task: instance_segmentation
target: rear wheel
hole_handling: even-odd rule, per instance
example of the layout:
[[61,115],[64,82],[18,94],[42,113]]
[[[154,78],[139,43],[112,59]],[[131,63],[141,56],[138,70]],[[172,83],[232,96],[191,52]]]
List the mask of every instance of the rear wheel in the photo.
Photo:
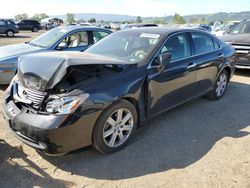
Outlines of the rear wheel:
[[223,97],[224,94],[227,88],[229,80],[229,76],[226,70],[223,70],[218,77],[215,83],[214,88],[210,93],[209,92],[208,98],[213,100],[217,100]]
[[9,37],[13,37],[14,36],[14,32],[12,30],[8,30],[6,33],[7,36]]
[[130,102],[123,100],[115,103],[104,111],[98,119],[94,128],[93,135],[93,145],[95,148],[103,153],[112,153],[117,151],[125,147],[134,132],[136,128],[137,122],[137,112],[134,106]]
[[38,28],[36,27],[35,27],[31,30],[34,32],[38,32]]

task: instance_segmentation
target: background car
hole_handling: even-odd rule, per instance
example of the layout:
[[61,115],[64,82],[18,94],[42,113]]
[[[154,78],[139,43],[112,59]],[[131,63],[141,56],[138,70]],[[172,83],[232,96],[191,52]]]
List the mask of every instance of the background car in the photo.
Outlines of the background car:
[[228,83],[234,72],[235,63],[237,58],[234,48],[207,32],[189,29],[152,27],[124,30],[114,33],[95,44],[84,52],[55,52],[23,56],[20,60],[18,72],[6,92],[4,104],[4,114],[16,136],[25,143],[39,150],[49,154],[65,153],[85,146],[92,145],[98,150],[104,153],[111,153],[120,150],[128,143],[139,124],[156,115],[191,100],[205,95],[214,100],[222,98],[227,88]]
[[11,80],[16,72],[17,68],[17,64],[18,58],[22,55],[33,53],[49,51],[55,50],[62,51],[83,51],[87,49],[87,48],[101,39],[113,32],[106,29],[94,27],[69,26],[68,26],[63,27],[58,27],[47,32],[43,34],[37,38],[29,42],[18,44],[11,45],[0,47],[0,84],[9,84]]
[[33,32],[37,32],[42,29],[42,27],[40,23],[38,21],[34,20],[22,20],[18,22],[17,23],[19,30],[29,30]]
[[220,37],[226,34],[232,30],[230,29],[233,29],[236,25],[240,23],[240,21],[229,21],[231,22],[227,22],[229,23],[225,25],[221,27],[221,28],[214,31],[212,31],[212,35],[213,34],[218,37]]
[[210,25],[204,24],[200,24],[199,27],[202,28],[203,28],[209,32],[213,31],[212,30],[212,27]]
[[5,34],[9,37],[13,37],[15,33],[18,33],[19,31],[17,26],[14,22],[10,20],[0,19],[0,34]]
[[239,60],[236,65],[236,68],[246,69],[250,69],[250,19],[245,19],[247,20],[244,20],[233,28],[230,32],[225,35],[224,35],[221,37],[220,38],[226,42],[231,44],[232,45],[233,45],[237,52],[239,59]]

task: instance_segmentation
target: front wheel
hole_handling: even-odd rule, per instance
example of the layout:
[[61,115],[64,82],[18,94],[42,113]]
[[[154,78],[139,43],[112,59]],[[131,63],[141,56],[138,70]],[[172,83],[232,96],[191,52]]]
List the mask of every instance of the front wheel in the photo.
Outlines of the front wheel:
[[95,148],[103,153],[112,153],[117,151],[125,147],[134,132],[136,128],[137,122],[137,112],[134,106],[130,102],[123,100],[115,103],[104,111],[100,116],[97,121],[93,131],[93,145]]
[[38,28],[36,27],[35,27],[31,30],[34,32],[38,32]]
[[6,32],[6,35],[9,37],[13,37],[14,36],[14,32],[10,30]]
[[223,97],[224,94],[227,88],[229,80],[229,76],[226,70],[223,70],[218,77],[215,83],[214,88],[208,95],[208,98],[213,100],[217,100]]

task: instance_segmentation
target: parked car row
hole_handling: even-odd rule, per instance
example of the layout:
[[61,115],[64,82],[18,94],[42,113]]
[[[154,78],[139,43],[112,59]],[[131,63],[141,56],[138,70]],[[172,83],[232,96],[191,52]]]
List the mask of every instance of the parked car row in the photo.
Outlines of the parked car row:
[[[235,49],[231,45],[226,43],[209,33],[198,29],[151,27],[145,27],[123,30],[110,34],[110,31],[98,28],[81,30],[74,25],[62,28],[56,28],[36,39],[26,44],[22,44],[22,47],[12,46],[6,49],[10,51],[8,57],[22,55],[13,53],[22,49],[24,54],[32,48],[36,53],[20,56],[18,64],[18,70],[6,91],[4,99],[4,115],[11,129],[20,140],[39,151],[52,155],[63,154],[92,144],[96,149],[104,153],[116,152],[126,146],[138,126],[160,113],[173,108],[197,97],[206,96],[211,99],[217,100],[223,97],[238,60]],[[70,52],[72,49],[85,52]],[[15,60],[7,60],[6,65]],[[40,53],[42,50],[53,51]],[[5,49],[0,49],[1,54]]]
[[33,32],[37,32],[42,29],[41,25],[38,21],[32,20],[22,20],[16,23],[14,21],[7,19],[0,19],[0,34],[4,34],[9,37],[13,37],[15,35],[13,34],[19,33],[19,30],[29,30]]

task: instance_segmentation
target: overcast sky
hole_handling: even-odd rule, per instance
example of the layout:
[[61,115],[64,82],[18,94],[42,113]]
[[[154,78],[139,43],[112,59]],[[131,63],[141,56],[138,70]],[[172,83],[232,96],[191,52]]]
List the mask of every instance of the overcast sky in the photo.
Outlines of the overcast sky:
[[4,0],[0,0],[0,17],[9,18],[14,17],[14,15],[22,13],[28,13],[30,17],[37,13],[45,13],[49,15],[57,15],[69,13],[102,13],[123,14],[137,16],[161,16],[172,15],[177,12],[182,15],[205,13],[225,12],[229,12],[250,11],[250,0],[233,0],[235,1],[227,0],[87,0],[89,1],[81,0],[16,0],[12,0],[8,1]]

